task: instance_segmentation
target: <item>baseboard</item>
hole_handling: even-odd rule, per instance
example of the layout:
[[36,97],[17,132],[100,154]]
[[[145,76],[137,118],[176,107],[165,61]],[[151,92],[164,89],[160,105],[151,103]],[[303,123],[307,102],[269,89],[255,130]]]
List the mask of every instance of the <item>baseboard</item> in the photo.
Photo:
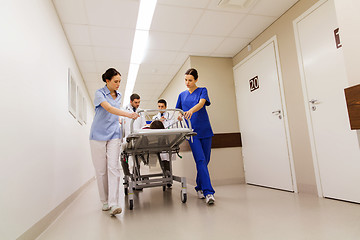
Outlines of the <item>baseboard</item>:
[[212,180],[212,185],[215,186],[234,185],[232,184],[245,184],[245,178],[234,178],[230,179],[212,179],[211,182]]
[[316,195],[318,194],[316,185],[302,184],[298,183],[298,190],[300,194],[302,193],[306,193]]
[[[234,178],[232,179],[211,179],[211,182],[213,187],[220,186],[228,185],[241,184],[245,184],[245,178]],[[187,184],[188,184],[192,186],[196,186],[196,184],[195,180],[186,178]]]
[[61,203],[54,209],[41,219],[25,232],[16,239],[21,240],[30,240],[35,239],[51,225],[59,216],[70,204],[91,182],[95,180],[95,177],[93,177]]

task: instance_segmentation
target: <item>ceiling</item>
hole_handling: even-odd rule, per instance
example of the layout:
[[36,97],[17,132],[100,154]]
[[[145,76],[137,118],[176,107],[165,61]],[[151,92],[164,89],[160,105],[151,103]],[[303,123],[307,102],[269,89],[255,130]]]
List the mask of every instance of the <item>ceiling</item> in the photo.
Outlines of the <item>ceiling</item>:
[[[235,55],[293,5],[298,0],[257,0],[246,9],[231,8],[218,6],[219,0],[158,0],[150,30],[148,50],[140,67],[134,91],[141,95],[141,108],[155,108],[158,98],[186,60],[191,55],[200,56],[231,57]],[[119,90],[124,93],[129,66],[139,6],[139,0],[52,0],[58,14],[91,98],[93,99],[95,91],[104,85],[100,76],[110,67],[116,68],[122,75],[122,82]]]

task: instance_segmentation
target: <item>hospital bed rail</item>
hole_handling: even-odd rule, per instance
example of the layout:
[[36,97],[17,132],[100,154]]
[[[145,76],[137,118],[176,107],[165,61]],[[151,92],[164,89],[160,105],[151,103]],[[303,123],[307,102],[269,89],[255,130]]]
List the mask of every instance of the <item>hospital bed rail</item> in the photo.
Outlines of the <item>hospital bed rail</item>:
[[[142,129],[134,130],[134,121],[132,118],[130,125],[130,133],[126,138],[126,145],[122,152],[122,160],[126,159],[128,161],[129,157],[133,155],[133,170],[130,176],[124,176],[124,190],[126,195],[128,195],[129,207],[132,211],[134,202],[133,190],[141,190],[144,188],[157,187],[162,186],[164,191],[166,190],[166,186],[171,186],[174,181],[180,182],[182,187],[180,193],[182,202],[185,203],[187,200],[186,181],[185,177],[174,176],[172,173],[172,162],[174,155],[179,153],[180,145],[184,140],[189,139],[197,134],[191,129],[191,122],[187,121],[183,118],[181,121],[177,120],[176,111],[184,116],[184,112],[180,109],[167,109],[165,110],[154,109],[140,110],[136,113],[140,115],[145,114],[147,115],[156,113],[163,111],[173,112],[172,116],[175,121],[166,129]],[[149,165],[149,157],[152,155],[156,155],[163,173],[147,174],[143,175],[140,171],[140,159],[145,165]],[[160,154],[168,154],[169,158],[169,165],[170,169],[166,173]]]

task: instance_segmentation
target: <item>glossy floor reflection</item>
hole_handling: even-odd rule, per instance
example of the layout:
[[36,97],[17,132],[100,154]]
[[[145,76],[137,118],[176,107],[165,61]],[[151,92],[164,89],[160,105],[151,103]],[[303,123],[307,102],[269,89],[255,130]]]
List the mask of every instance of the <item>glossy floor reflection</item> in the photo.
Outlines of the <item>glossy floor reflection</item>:
[[115,218],[110,217],[107,211],[102,213],[95,180],[83,192],[64,212],[38,239],[44,240],[67,239],[85,239],[89,240],[112,239],[155,239],[159,240],[166,239],[176,240],[189,239],[227,239],[269,239],[274,240],[284,239],[345,240],[360,239],[360,205],[344,202],[319,198],[313,195],[291,193],[259,187],[246,185],[232,185],[216,187],[216,203],[212,206],[207,206],[204,201],[197,198],[192,186],[188,185],[188,200],[185,204],[180,201],[180,183],[174,183],[173,189],[167,189],[164,193],[161,187],[145,189],[135,194],[134,210],[129,210],[123,194],[120,198],[120,204],[123,208],[123,212]]

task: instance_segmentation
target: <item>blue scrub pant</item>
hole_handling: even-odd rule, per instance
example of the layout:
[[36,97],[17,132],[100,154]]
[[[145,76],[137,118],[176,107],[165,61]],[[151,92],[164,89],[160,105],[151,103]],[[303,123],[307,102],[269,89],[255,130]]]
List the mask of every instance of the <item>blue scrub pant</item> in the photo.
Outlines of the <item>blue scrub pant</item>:
[[202,190],[205,196],[209,194],[214,194],[215,192],[213,188],[212,187],[209,172],[207,167],[210,160],[211,148],[212,137],[208,138],[199,138],[195,136],[192,138],[193,141],[190,140],[189,142],[193,155],[196,164],[197,172],[196,182],[197,186],[195,188],[196,191]]

